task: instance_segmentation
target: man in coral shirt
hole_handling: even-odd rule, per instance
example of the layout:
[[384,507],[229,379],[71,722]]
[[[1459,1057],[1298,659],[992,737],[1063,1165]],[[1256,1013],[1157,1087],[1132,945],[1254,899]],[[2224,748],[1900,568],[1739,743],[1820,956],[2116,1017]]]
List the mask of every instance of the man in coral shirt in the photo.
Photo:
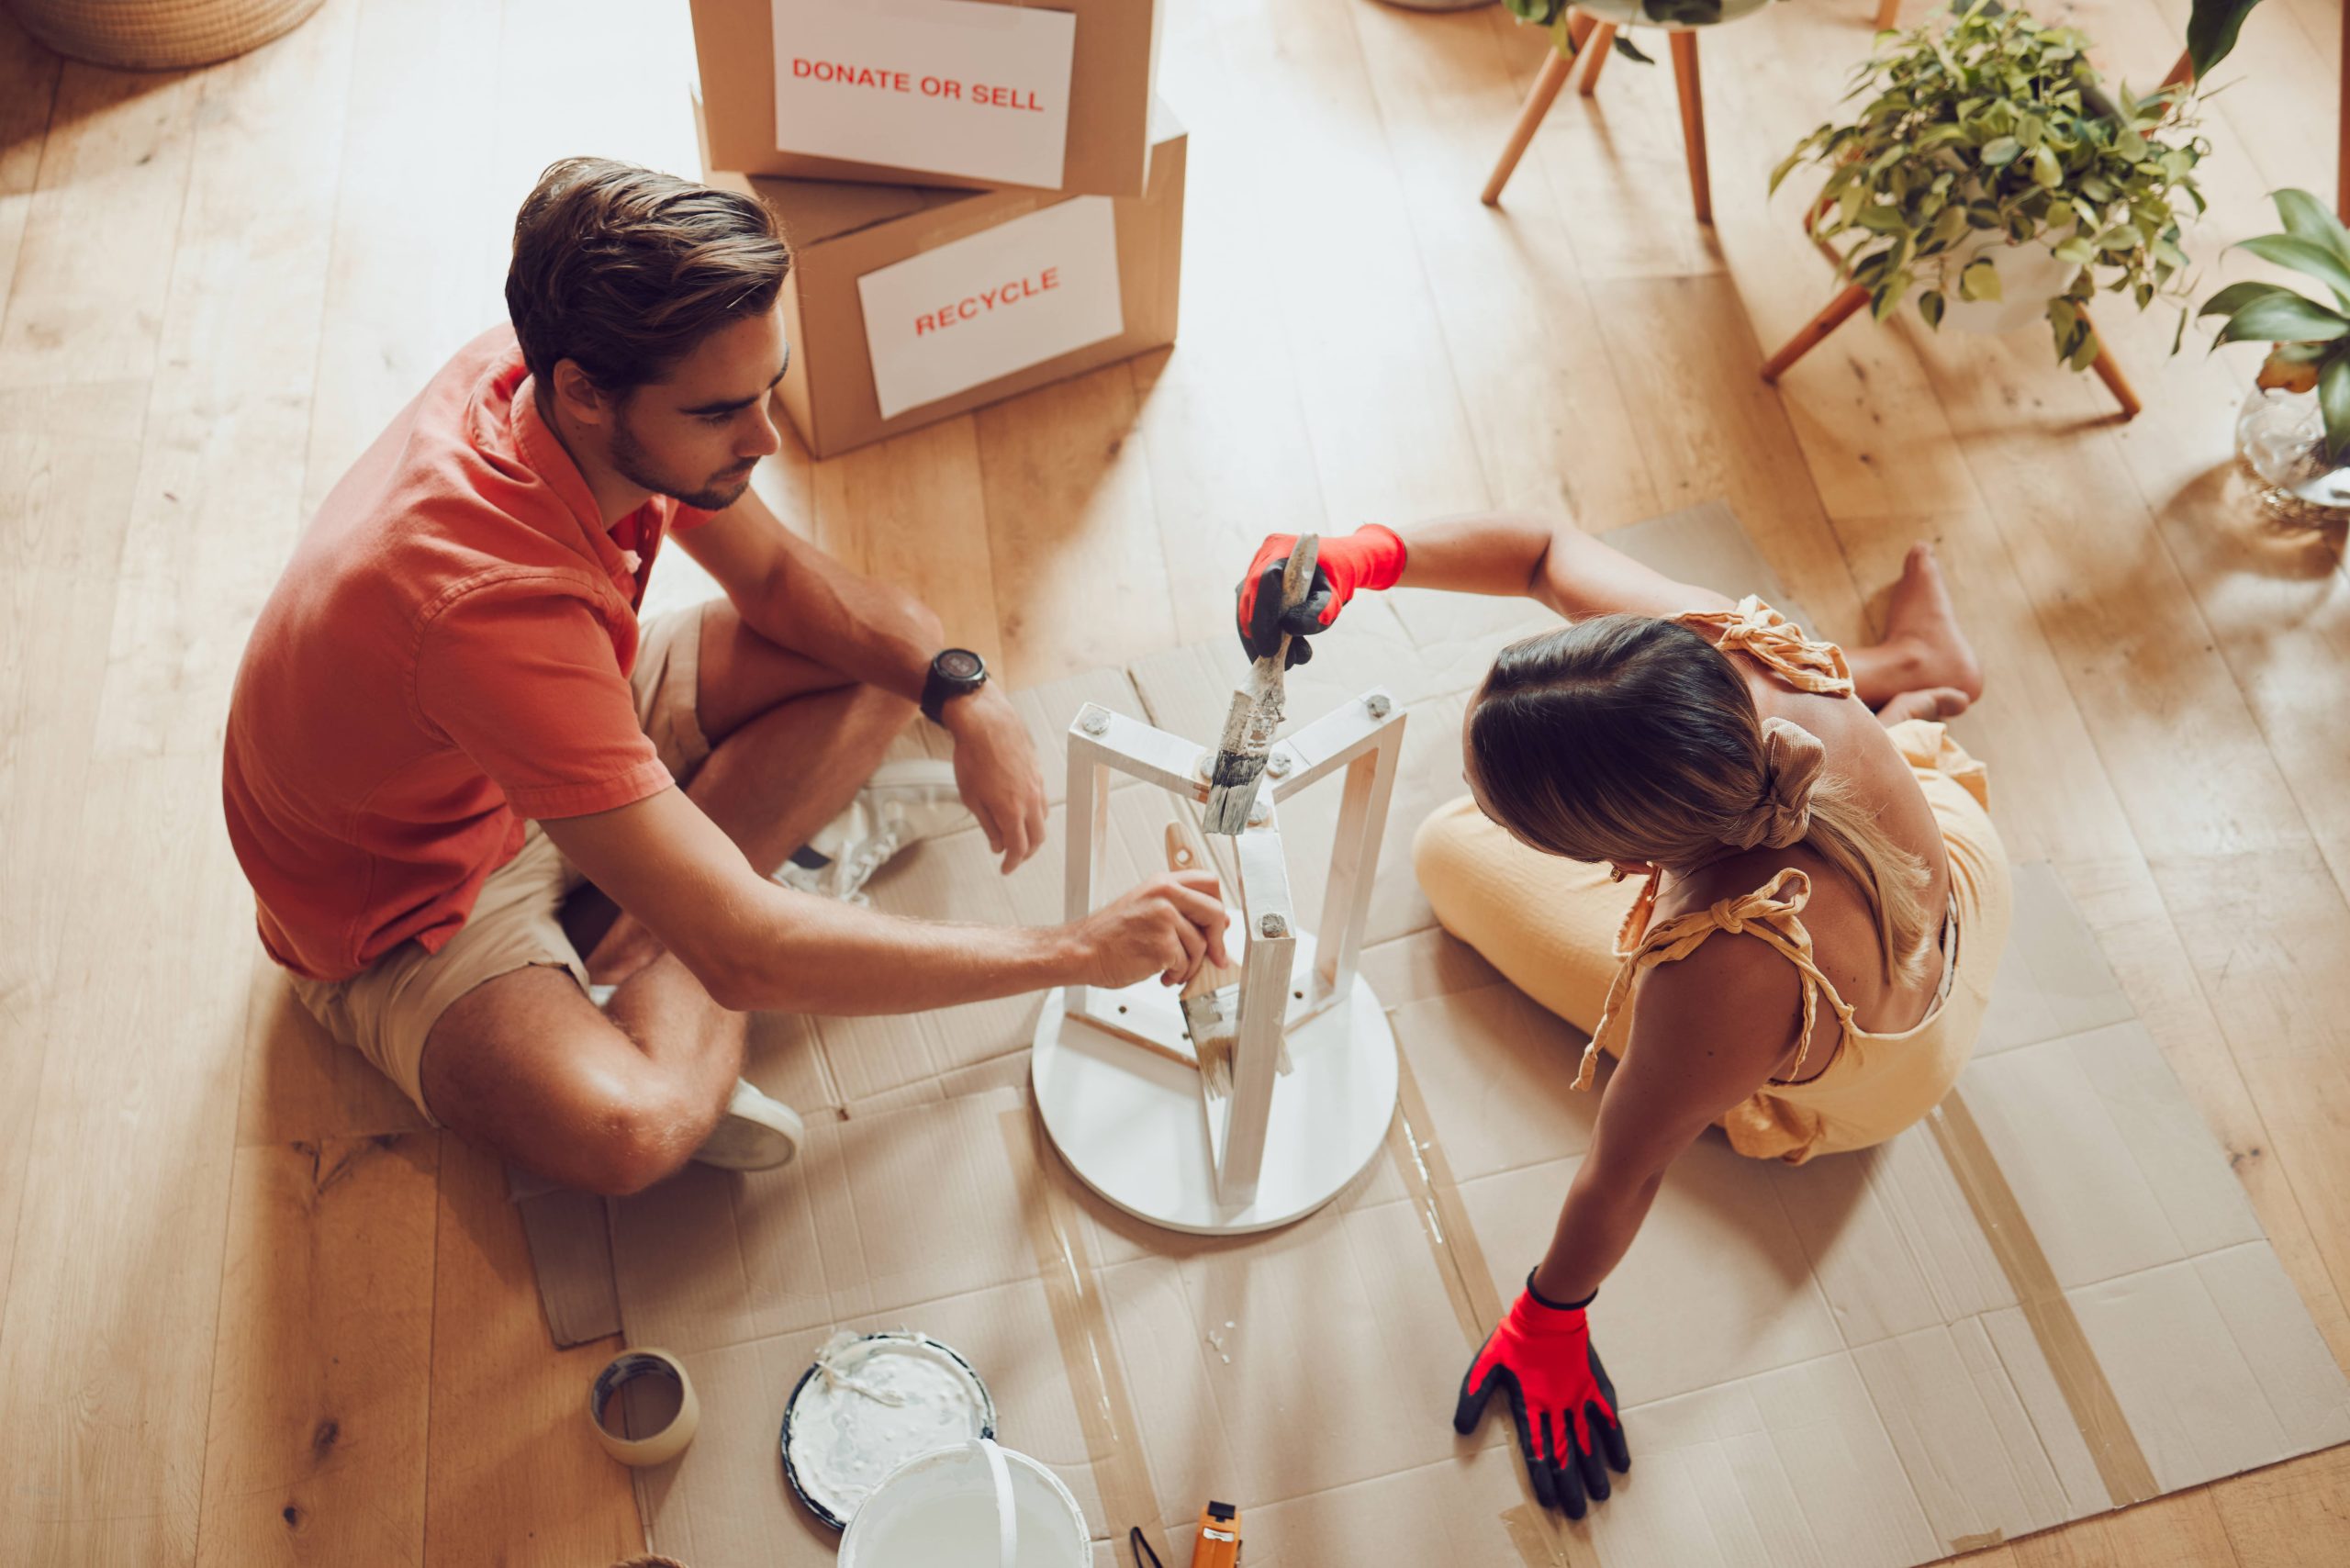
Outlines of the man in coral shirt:
[[[431,1117],[553,1179],[606,1193],[635,1192],[692,1159],[750,1170],[789,1159],[799,1118],[740,1080],[746,1009],[843,1014],[917,1011],[1071,982],[1121,986],[1155,971],[1177,984],[1223,949],[1224,910],[1210,877],[1156,878],[1083,922],[1052,929],[907,922],[777,885],[769,875],[849,801],[917,707],[953,734],[957,784],[1009,873],[1042,843],[1046,801],[1032,744],[1006,698],[911,594],[850,572],[786,531],[747,488],[753,465],[779,444],[767,403],[787,361],[778,296],[790,257],[770,214],[756,200],[601,159],[552,166],[518,215],[504,327],[464,347],[327,497],[257,622],[241,666],[228,725],[223,791],[232,842],[257,895],[261,938],[320,1022],[392,1078]],[[641,623],[635,612],[657,554],[671,536],[723,587],[725,599]],[[610,923],[582,954],[565,928],[595,924],[595,893]],[[616,986],[599,1009],[586,988]]]

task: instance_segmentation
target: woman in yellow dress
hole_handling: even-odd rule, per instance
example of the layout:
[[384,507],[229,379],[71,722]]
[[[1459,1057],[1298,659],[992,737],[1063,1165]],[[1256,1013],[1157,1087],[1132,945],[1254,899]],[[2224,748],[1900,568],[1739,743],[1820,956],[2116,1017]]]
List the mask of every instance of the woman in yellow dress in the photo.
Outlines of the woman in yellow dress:
[[1436,810],[1415,839],[1415,868],[1439,920],[1524,991],[1592,1037],[1574,1082],[1587,1088],[1601,1050],[1618,1058],[1547,1252],[1464,1377],[1455,1424],[1471,1431],[1495,1389],[1506,1393],[1538,1495],[1577,1518],[1628,1464],[1614,1390],[1590,1342],[1584,1309],[1630,1244],[1672,1161],[1711,1125],[1742,1155],[1793,1162],[1881,1142],[1923,1117],[1949,1089],[1973,1049],[2009,922],[2009,865],[1986,812],[1985,773],[1941,725],[1980,696],[1981,677],[1928,545],[1914,546],[1891,596],[1885,640],[1850,652],[1809,638],[1768,605],[1673,581],[1561,521],[1482,514],[1324,540],[1312,597],[1283,617],[1278,585],[1294,536],[1269,537],[1240,586],[1239,629],[1253,653],[1291,631],[1293,661],[1357,590],[1398,585],[1533,598],[1567,623],[1505,648],[1470,702],[1462,738],[1471,794]]

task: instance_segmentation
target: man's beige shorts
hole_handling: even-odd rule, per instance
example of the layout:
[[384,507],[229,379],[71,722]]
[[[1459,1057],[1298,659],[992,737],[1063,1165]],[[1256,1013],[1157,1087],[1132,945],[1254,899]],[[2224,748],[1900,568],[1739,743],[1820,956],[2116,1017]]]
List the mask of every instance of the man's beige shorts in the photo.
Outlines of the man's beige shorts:
[[[429,953],[414,940],[402,943],[351,979],[330,983],[289,974],[294,992],[337,1040],[352,1047],[400,1087],[435,1126],[441,1125],[421,1092],[420,1064],[427,1036],[444,1011],[460,998],[488,980],[527,967],[544,966],[566,969],[584,989],[589,981],[583,959],[560,925],[563,902],[586,880],[533,821],[516,857],[488,877],[466,922],[438,953]],[[710,752],[695,709],[702,604],[644,622],[632,683],[639,722],[671,773],[682,785]]]

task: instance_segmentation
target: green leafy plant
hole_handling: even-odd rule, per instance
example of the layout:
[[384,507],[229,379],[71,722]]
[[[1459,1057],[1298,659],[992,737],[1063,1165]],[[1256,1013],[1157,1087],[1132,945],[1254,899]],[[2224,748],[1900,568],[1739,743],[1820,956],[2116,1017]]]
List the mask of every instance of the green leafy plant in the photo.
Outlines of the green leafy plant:
[[2099,287],[2129,296],[2141,310],[2165,294],[2185,299],[2188,259],[2179,247],[2182,203],[2204,209],[2193,172],[2210,147],[2175,110],[2192,106],[2188,88],[2109,99],[2086,58],[2089,42],[2082,34],[1977,0],[1942,26],[1881,36],[1881,51],[1859,69],[1847,102],[1874,94],[1849,124],[1824,124],[1805,138],[1772,174],[1771,190],[1807,162],[1829,168],[1814,235],[1835,250],[1842,274],[1868,288],[1874,315],[1883,320],[1917,287],[1917,309],[1930,326],[1939,325],[1950,299],[2000,299],[1998,252],[2006,245],[2039,245],[2076,270],[2046,310],[2058,356],[2077,371],[2095,360],[2099,348],[2081,308]]
[[2196,78],[2200,81],[2234,49],[2242,24],[2260,0],[2193,0],[2187,29],[2187,42]]
[[2274,344],[2259,376],[2261,387],[2295,392],[2316,391],[2322,420],[2324,456],[2333,464],[2350,461],[2350,231],[2324,204],[2306,191],[2288,188],[2272,193],[2285,232],[2242,241],[2236,247],[2316,281],[2333,296],[2331,306],[2279,283],[2243,281],[2221,288],[2202,305],[2198,316],[2223,318],[2213,347],[2242,341]]

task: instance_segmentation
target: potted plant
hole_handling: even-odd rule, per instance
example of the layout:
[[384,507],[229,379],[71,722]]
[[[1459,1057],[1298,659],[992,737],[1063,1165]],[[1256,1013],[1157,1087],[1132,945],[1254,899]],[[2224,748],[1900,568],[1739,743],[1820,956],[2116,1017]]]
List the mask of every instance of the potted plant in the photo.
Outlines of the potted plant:
[[2272,193],[2285,231],[2244,241],[2236,247],[2318,282],[2330,300],[2275,282],[2245,281],[2225,286],[2203,304],[2198,315],[2222,319],[2213,346],[2248,341],[2272,345],[2237,422],[2238,454],[2260,483],[2265,502],[2277,513],[2311,521],[2307,508],[2350,508],[2350,231],[2322,202],[2304,190],[2286,189]]
[[2060,359],[2077,371],[2097,358],[2099,347],[2082,308],[2098,288],[2127,296],[2142,310],[2162,295],[2179,298],[2184,333],[2187,258],[2180,247],[2182,212],[2204,209],[2193,172],[2209,146],[2176,111],[2188,105],[2188,87],[2109,98],[2087,59],[2088,40],[2080,33],[1976,0],[1941,26],[1882,36],[1886,46],[1858,71],[1849,99],[1871,95],[1847,124],[1825,123],[1804,139],[1772,174],[1772,191],[1798,165],[1816,162],[1830,170],[1811,230],[1836,255],[1841,273],[1867,289],[1874,316],[1883,320],[1913,293],[1922,319],[1998,330],[2044,314]]

